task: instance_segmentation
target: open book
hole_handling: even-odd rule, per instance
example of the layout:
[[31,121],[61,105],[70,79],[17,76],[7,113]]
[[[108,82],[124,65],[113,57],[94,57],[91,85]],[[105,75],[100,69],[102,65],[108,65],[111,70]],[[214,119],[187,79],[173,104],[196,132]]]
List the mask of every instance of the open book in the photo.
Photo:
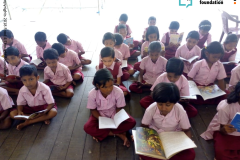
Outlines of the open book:
[[36,60],[32,60],[31,63],[35,64],[37,67],[41,62],[42,64],[42,60],[40,59],[34,59]]
[[125,45],[133,44],[133,38],[128,38],[124,40],[123,43],[127,44]]
[[179,45],[182,41],[182,37],[183,39],[184,32],[183,32],[179,34],[170,34],[170,39],[169,43],[173,42],[171,43],[175,44],[179,43]]
[[24,115],[19,115],[13,117],[15,118],[19,118],[30,119],[34,119],[34,117],[35,117],[39,114],[44,112],[48,109],[44,109],[46,110],[42,110],[34,113],[28,116]]
[[234,126],[235,129],[237,129],[237,132],[240,132],[240,112],[237,112],[234,117],[230,123],[230,124]]
[[181,60],[186,61],[190,63],[193,63],[191,62],[199,58],[199,56],[194,56],[188,59],[184,59],[186,58],[179,57]]
[[127,60],[122,60],[122,63],[121,68],[123,68],[128,67]]
[[188,96],[182,96],[179,98],[184,99],[197,99],[196,95],[192,95]]
[[235,60],[236,61],[223,62],[220,63],[225,64],[230,64],[230,63],[234,64],[238,64],[239,61]]
[[110,128],[114,129],[118,128],[119,125],[124,121],[129,118],[129,117],[125,110],[123,109],[122,109],[117,113],[116,113],[114,117],[113,118],[113,119],[105,117],[99,117],[99,129]]
[[221,96],[227,94],[223,91],[215,84],[211,86],[197,86],[195,82],[193,81],[188,81],[189,85],[190,95],[198,95],[203,96],[201,97],[205,100],[210,99]]
[[161,159],[169,159],[176,154],[184,150],[197,147],[191,139],[183,132],[163,132],[159,134],[154,130],[149,128],[137,127],[135,132],[133,129],[133,133],[135,149],[136,154],[142,155],[154,158]]

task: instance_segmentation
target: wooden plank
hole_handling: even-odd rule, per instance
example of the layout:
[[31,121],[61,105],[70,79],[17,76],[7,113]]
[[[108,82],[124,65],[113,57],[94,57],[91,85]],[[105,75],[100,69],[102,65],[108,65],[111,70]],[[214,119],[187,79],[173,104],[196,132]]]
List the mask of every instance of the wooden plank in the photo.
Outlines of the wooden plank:
[[101,142],[100,155],[100,160],[111,160],[115,159],[113,160],[117,159],[117,151],[116,153],[117,147],[117,138],[119,137],[108,137]]

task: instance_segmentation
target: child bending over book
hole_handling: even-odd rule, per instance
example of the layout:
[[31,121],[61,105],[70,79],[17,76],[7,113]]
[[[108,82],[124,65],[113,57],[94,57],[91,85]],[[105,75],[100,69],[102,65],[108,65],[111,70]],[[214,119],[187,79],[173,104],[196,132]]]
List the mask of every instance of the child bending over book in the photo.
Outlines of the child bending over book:
[[207,129],[204,133],[200,134],[202,135],[200,136],[206,140],[214,139],[214,144],[215,156],[216,160],[236,160],[240,159],[240,144],[239,146],[240,140],[240,132],[232,125],[230,123],[233,119],[235,115],[235,114],[240,112],[240,82],[238,82],[233,92],[231,92],[228,96],[226,100],[221,101],[218,105],[217,109],[218,111],[210,123]]
[[199,38],[199,33],[196,31],[193,31],[189,32],[187,37],[186,39],[187,43],[184,45],[178,48],[176,52],[175,57],[181,58],[179,57],[181,57],[187,60],[195,56],[199,56],[200,57],[196,59],[191,62],[191,63],[187,61],[184,61],[184,68],[183,75],[187,77],[187,75],[192,68],[193,64],[199,59],[200,59],[201,55],[201,51],[199,47],[197,45]]
[[211,28],[211,22],[207,20],[204,20],[200,22],[199,27],[199,40],[197,44],[200,49],[201,47],[201,49],[205,47],[205,43],[206,41],[208,46],[212,41],[211,38],[211,34],[209,32]]
[[37,69],[44,69],[46,66],[46,64],[44,60],[43,55],[44,50],[49,49],[47,48],[51,48],[51,45],[47,40],[46,34],[43,32],[37,32],[35,35],[35,40],[37,44],[36,49],[37,58],[42,60],[42,61],[37,67],[36,65]]
[[74,81],[83,80],[84,76],[82,72],[82,67],[81,62],[78,57],[77,53],[69,49],[65,48],[65,46],[63,44],[59,43],[54,43],[52,46],[53,49],[56,49],[59,55],[59,62],[67,66],[71,72],[72,77]]
[[69,98],[73,97],[74,93],[73,89],[71,72],[67,66],[63,64],[58,62],[59,58],[58,51],[52,48],[48,48],[50,49],[45,50],[43,55],[44,57],[44,59],[47,65],[44,70],[44,81],[43,83],[47,84],[51,89],[53,95],[63,97]]
[[[183,73],[184,64],[183,61],[177,58],[173,57],[174,58],[169,59],[166,65],[166,72],[160,75],[156,80],[150,90],[153,91],[153,90],[157,84],[164,82],[169,83],[174,83],[178,88],[180,92],[180,96],[190,96],[188,80],[182,75]],[[191,105],[187,99],[181,99],[179,102],[183,107],[185,109],[187,114],[189,118],[195,117],[197,115],[197,111],[196,108]],[[141,99],[140,102],[141,106],[145,108],[148,108],[154,101],[152,97],[152,94]]]
[[[32,65],[24,65],[20,70],[20,76],[22,81],[24,85],[20,90],[17,99],[17,109],[11,111],[10,116],[14,119],[24,120],[26,121],[17,125],[17,130],[20,130],[25,127],[31,124],[39,122],[43,122],[48,125],[49,123],[50,125],[50,119],[51,119],[57,115],[57,107],[53,98],[51,91],[49,87],[43,83],[38,81],[39,79],[39,75],[38,75],[36,67]],[[42,110],[46,110],[45,111],[39,114],[32,119],[28,119],[26,120],[22,118],[16,118],[13,116],[22,115],[29,115],[31,114]]]
[[136,125],[136,121],[129,115],[129,118],[121,123],[118,127],[117,129],[99,129],[99,122],[98,120],[100,116],[102,117],[113,118],[115,114],[125,107],[126,103],[125,102],[124,95],[121,89],[114,85],[114,79],[110,71],[106,69],[101,69],[96,72],[96,73],[93,80],[93,85],[96,87],[90,91],[89,94],[88,99],[87,108],[91,110],[91,115],[89,119],[85,125],[84,124],[84,129],[86,133],[91,135],[95,141],[101,141],[104,139],[108,136],[117,136],[123,140],[124,142],[123,146],[129,147],[130,143],[127,137],[126,136],[126,132],[131,129]]
[[[2,30],[1,33],[1,38],[3,43],[2,46],[3,51],[9,47],[14,47],[18,49],[20,54],[20,58],[27,62],[30,62],[32,58],[31,55],[28,55],[24,45],[17,40],[15,39],[13,34],[11,30],[5,29],[7,30]],[[6,48],[3,47],[5,47],[4,44],[6,44]]]
[[[6,62],[3,57],[0,57],[0,78],[3,78],[5,73],[5,71],[3,70],[7,70],[7,68],[8,64]],[[5,68],[4,66],[5,64]]]
[[240,80],[240,65],[237,65],[236,67],[232,69],[231,73],[231,77],[230,78],[228,91],[232,92],[234,89],[236,85]]
[[[118,26],[122,24],[126,25],[127,36],[131,36],[132,31],[131,30],[129,26],[129,25],[126,24],[128,20],[128,15],[126,14],[121,14],[119,20],[119,25],[116,25],[114,29],[114,33],[119,33],[119,29]],[[124,36],[123,38],[125,38]]]
[[74,51],[77,53],[82,65],[86,65],[91,64],[91,60],[87,59],[81,56],[84,54],[85,54],[85,52],[83,48],[81,43],[77,41],[70,38],[70,37],[63,33],[62,33],[57,36],[57,40],[60,44],[61,42],[65,47]]
[[[216,80],[217,80],[218,87],[222,90],[225,91],[225,87],[226,89],[224,78],[226,78],[227,77],[223,65],[219,60],[224,55],[224,51],[221,44],[215,41],[210,43],[207,47],[203,48],[201,52],[202,60],[196,62],[191,70],[188,74],[189,80],[193,80],[198,86],[209,86],[213,85]],[[225,99],[225,96],[222,96],[211,99],[204,101],[202,97],[201,96],[197,96],[197,100],[191,100],[191,103],[200,105],[201,104],[210,104],[208,105],[214,104],[218,104],[221,100]]]
[[169,59],[176,56],[175,55],[177,49],[180,45],[179,43],[175,44],[171,42],[170,41],[170,34],[178,34],[177,32],[179,28],[180,24],[179,26],[179,22],[175,21],[172,21],[170,24],[169,28],[169,32],[165,33],[163,37],[162,38],[161,42],[165,45],[165,58],[168,59]]
[[[167,132],[182,131],[191,139],[192,137],[190,129],[191,127],[188,117],[185,110],[183,108],[178,102],[180,98],[180,94],[177,86],[173,83],[167,83],[163,82],[158,84],[154,87],[152,96],[154,101],[146,110],[142,120],[142,127],[150,128],[155,130],[159,133],[163,132]],[[177,154],[171,158],[169,159],[172,160],[194,160],[195,156],[195,152],[194,149],[187,149]],[[140,155],[140,157],[144,160],[157,160],[154,158],[152,158]]]
[[3,129],[7,129],[11,126],[12,122],[12,120],[10,116],[9,117],[10,110],[14,104],[10,96],[8,95],[7,90],[3,89],[5,88],[0,87],[0,130]]
[[[151,26],[155,26],[156,24],[156,17],[152,16],[150,17],[149,17],[148,21],[148,25]],[[142,38],[142,43],[144,43],[146,39],[146,33],[148,28],[149,27],[145,28],[142,36],[143,40]]]
[[166,66],[167,60],[163,57],[161,55],[161,45],[159,41],[154,41],[152,42],[151,42],[148,49],[148,53],[149,55],[143,59],[140,65],[140,73],[138,79],[138,81],[133,83],[129,86],[129,88],[132,92],[139,93],[150,91],[150,89],[155,81],[156,81],[157,77],[159,77],[162,73],[166,71]]

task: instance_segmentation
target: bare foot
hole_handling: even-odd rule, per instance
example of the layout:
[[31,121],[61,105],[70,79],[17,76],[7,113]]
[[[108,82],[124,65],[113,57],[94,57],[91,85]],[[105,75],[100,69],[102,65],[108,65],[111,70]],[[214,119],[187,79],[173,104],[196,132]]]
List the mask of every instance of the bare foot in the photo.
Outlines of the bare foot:
[[124,142],[124,144],[123,145],[127,147],[130,147],[130,143],[125,134],[117,134],[117,136],[121,138]]
[[50,120],[48,120],[44,121],[45,124],[48,125],[50,124]]
[[97,142],[99,142],[97,138],[93,137],[93,139]]
[[20,130],[26,126],[27,125],[24,121],[24,123],[22,123],[18,125],[17,125],[16,129],[20,131]]

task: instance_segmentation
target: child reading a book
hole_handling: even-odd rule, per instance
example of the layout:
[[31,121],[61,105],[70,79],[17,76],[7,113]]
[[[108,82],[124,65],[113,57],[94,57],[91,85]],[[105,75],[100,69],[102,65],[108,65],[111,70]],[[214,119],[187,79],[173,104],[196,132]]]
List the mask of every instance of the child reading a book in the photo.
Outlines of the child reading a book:
[[[153,91],[154,87],[159,83],[163,82],[170,83],[175,83],[178,88],[180,92],[180,96],[190,96],[188,80],[182,75],[183,73],[184,64],[183,61],[177,58],[174,57],[169,59],[166,65],[166,72],[160,75],[156,80],[150,90]],[[191,105],[187,99],[183,99],[178,102],[183,106],[183,107],[186,111],[187,114],[189,118],[195,117],[197,115],[197,111],[196,108]],[[152,97],[152,94],[141,99],[140,102],[141,106],[145,108],[148,108],[154,101]]]
[[[154,41],[149,44],[148,52],[149,56],[148,56],[144,58],[143,59],[140,65],[140,73],[138,79],[138,81],[133,83],[129,86],[129,88],[132,92],[139,93],[149,91],[153,84],[156,80],[162,73],[166,71],[166,67],[167,61],[164,57],[161,56],[161,47],[162,47],[159,41]],[[151,27],[150,25],[149,29]],[[145,70],[145,74],[144,72]]]
[[200,59],[201,55],[201,51],[199,47],[197,45],[199,38],[199,33],[196,31],[193,31],[189,32],[187,37],[186,39],[187,43],[184,45],[178,48],[176,52],[175,57],[181,58],[179,57],[181,57],[187,60],[195,56],[199,56],[200,57],[194,60],[190,63],[188,61],[184,61],[184,68],[183,75],[187,77],[187,75],[192,68],[194,63],[199,59]]
[[[187,115],[185,110],[183,108],[178,102],[180,98],[180,94],[177,86],[173,83],[167,83],[163,82],[158,84],[154,87],[152,96],[154,101],[146,110],[142,120],[142,127],[150,128],[155,130],[159,133],[163,132],[167,132],[182,131],[191,139],[192,135],[190,130],[191,126]],[[194,149],[187,149],[173,156],[170,160],[194,160],[195,156],[195,152]],[[154,158],[152,158],[140,155],[140,157],[144,160],[157,160]]]
[[[127,35],[127,36],[131,36],[132,31],[131,30],[129,26],[129,25],[126,24],[128,20],[128,15],[126,14],[121,14],[119,20],[119,24],[115,26],[114,31],[114,33],[119,33],[119,29],[118,26],[122,24],[126,25]],[[125,38],[124,36],[123,38]]]
[[79,59],[81,60],[81,64],[83,65],[87,65],[91,64],[91,60],[89,59],[87,59],[81,56],[84,54],[85,54],[85,52],[83,48],[81,43],[77,41],[70,38],[70,37],[63,33],[62,33],[57,36],[57,40],[60,44],[61,42],[65,47],[74,51],[78,54]]
[[[0,57],[0,78],[4,77],[4,69],[6,69],[7,70],[7,65],[9,65],[6,62],[3,57]],[[6,66],[4,67],[4,65]],[[6,68],[5,68],[6,67]]]
[[99,120],[98,120],[100,116],[103,117],[113,118],[115,114],[125,107],[126,103],[125,102],[124,95],[121,89],[114,85],[114,80],[113,76],[109,70],[107,69],[101,69],[96,72],[96,73],[93,80],[93,85],[96,87],[90,91],[89,94],[88,99],[87,108],[91,110],[91,115],[89,119],[85,125],[84,124],[84,129],[86,133],[91,135],[95,141],[101,141],[104,139],[108,136],[117,136],[120,138],[124,141],[123,145],[129,148],[130,144],[130,143],[127,137],[126,136],[126,132],[131,129],[136,125],[136,121],[129,115],[129,118],[121,123],[118,127],[117,129],[99,129]]
[[205,47],[205,43],[206,41],[208,46],[212,41],[211,38],[211,34],[209,32],[211,28],[211,22],[207,20],[204,20],[200,22],[199,27],[199,40],[197,44],[200,49],[201,47],[201,49]]
[[41,62],[37,67],[36,65],[37,69],[44,69],[46,67],[46,63],[44,61],[43,54],[44,50],[49,49],[47,48],[51,48],[51,45],[47,40],[46,34],[43,32],[37,32],[35,35],[35,40],[37,44],[36,49],[37,58],[42,60],[44,62]]
[[96,70],[103,69],[103,68],[107,68],[111,73],[114,79],[115,86],[116,85],[120,87],[118,88],[121,88],[124,94],[125,97],[126,95],[129,99],[130,93],[127,89],[122,82],[121,77],[123,75],[120,63],[119,62],[115,62],[115,52],[112,48],[108,47],[104,47],[101,51],[101,57],[102,61],[96,68]]
[[[43,122],[48,125],[49,123],[50,125],[50,119],[51,119],[57,115],[57,107],[53,98],[51,91],[49,87],[43,83],[38,81],[39,79],[39,75],[38,75],[36,67],[32,65],[26,65],[22,66],[19,72],[20,72],[20,76],[22,81],[24,85],[20,90],[17,99],[17,109],[11,111],[10,116],[14,119],[24,120],[26,121],[17,125],[17,130],[20,130],[25,127],[31,124],[39,122]],[[46,110],[35,117],[32,119],[27,119],[27,120],[20,118],[16,118],[13,116],[22,115],[28,115],[42,110]]]
[[45,50],[43,55],[44,57],[44,59],[47,65],[44,70],[44,81],[43,83],[47,84],[51,89],[53,95],[63,97],[69,98],[73,97],[74,94],[72,82],[73,79],[72,78],[71,73],[67,66],[63,64],[58,62],[59,58],[58,51],[52,48],[48,48],[50,49]]
[[83,80],[84,76],[82,72],[82,67],[81,62],[78,57],[77,53],[69,49],[65,48],[65,46],[63,44],[59,43],[54,43],[52,46],[52,48],[57,50],[59,56],[59,60],[58,61],[63,64],[67,66],[71,72],[72,77],[74,81]]
[[218,105],[217,109],[218,111],[210,123],[207,129],[204,133],[201,134],[201,137],[207,140],[213,139],[214,141],[215,156],[216,160],[231,160],[229,159],[235,160],[240,159],[240,144],[239,146],[240,140],[240,132],[236,130],[233,125],[229,124],[233,119],[236,113],[240,112],[240,82],[238,82],[233,92],[231,92],[228,96],[226,100],[221,101]]
[[7,90],[1,87],[0,88],[0,130],[3,129],[7,129],[11,126],[12,122],[12,121],[9,115],[10,111],[10,110],[14,104],[10,96],[8,95]]
[[[224,54],[221,58],[220,61],[223,62],[228,62],[235,61],[236,56],[237,52],[237,48],[238,38],[236,34],[233,34],[229,33],[225,40],[223,44]],[[239,63],[237,62],[231,62],[233,63],[224,64],[224,67],[227,75],[230,76],[231,76],[231,71],[235,66],[236,68],[236,63]]]
[[[156,17],[152,16],[150,17],[149,17],[148,21],[148,25],[151,26],[155,26],[156,24]],[[146,39],[146,32],[148,28],[149,27],[145,28],[142,36],[143,40],[142,38],[142,43],[144,43]]]
[[236,67],[232,69],[231,73],[231,77],[230,78],[228,91],[231,91],[229,92],[233,91],[236,85],[240,80],[240,65],[237,65]]
[[[222,63],[218,60],[224,55],[224,51],[221,44],[215,41],[210,43],[207,47],[203,48],[201,52],[202,60],[196,62],[191,70],[188,74],[189,80],[193,80],[198,86],[212,86],[217,79],[217,84],[220,89],[224,91],[226,86],[225,85],[224,78],[226,78],[227,77]],[[222,96],[211,99],[204,101],[202,97],[201,96],[197,96],[197,100],[191,100],[191,103],[200,105],[201,104],[218,104],[221,100],[225,99],[225,96]]]
[[[24,46],[24,45],[14,38],[14,36],[11,30],[6,29],[1,31],[1,38],[3,43],[2,46],[3,51],[9,47],[13,46],[14,47],[18,49],[20,54],[20,58],[27,62],[30,62],[32,58],[31,55],[28,55],[26,50]],[[4,44],[6,44],[6,48],[4,48]]]
[[165,45],[165,58],[168,59],[169,59],[176,56],[175,55],[177,49],[180,45],[179,43],[175,44],[171,42],[170,41],[170,34],[178,34],[177,32],[179,28],[180,24],[179,26],[179,22],[175,21],[172,21],[170,24],[169,28],[169,32],[165,33],[163,37],[162,38],[161,42]]

